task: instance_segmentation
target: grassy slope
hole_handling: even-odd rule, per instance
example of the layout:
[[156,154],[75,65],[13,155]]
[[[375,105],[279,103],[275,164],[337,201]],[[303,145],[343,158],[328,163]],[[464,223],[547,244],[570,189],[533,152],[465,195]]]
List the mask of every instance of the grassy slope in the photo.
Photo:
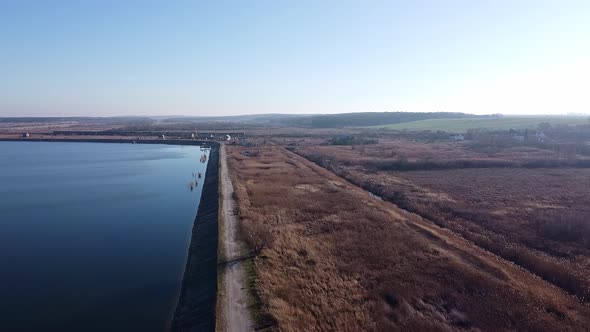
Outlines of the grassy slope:
[[382,128],[402,130],[402,129],[415,130],[439,130],[459,132],[464,132],[469,129],[476,128],[501,129],[520,128],[535,128],[540,122],[547,122],[555,125],[560,124],[581,124],[588,123],[588,117],[555,117],[538,116],[534,117],[507,117],[499,118],[477,119],[464,118],[458,119],[433,119],[386,125],[376,126],[371,128]]

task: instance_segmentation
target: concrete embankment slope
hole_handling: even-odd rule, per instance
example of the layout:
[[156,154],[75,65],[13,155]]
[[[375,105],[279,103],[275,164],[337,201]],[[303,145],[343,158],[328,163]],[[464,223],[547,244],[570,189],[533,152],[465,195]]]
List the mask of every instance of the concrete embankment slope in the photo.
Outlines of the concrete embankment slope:
[[179,300],[173,320],[171,331],[214,331],[216,318],[215,312],[217,292],[217,268],[219,189],[219,143],[212,143],[200,203],[192,232],[191,242]]

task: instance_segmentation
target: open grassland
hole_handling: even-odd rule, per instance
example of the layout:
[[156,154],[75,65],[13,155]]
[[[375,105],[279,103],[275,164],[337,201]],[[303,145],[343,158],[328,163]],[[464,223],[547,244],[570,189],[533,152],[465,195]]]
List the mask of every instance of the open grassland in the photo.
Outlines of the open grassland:
[[404,139],[380,139],[378,144],[348,146],[326,145],[325,141],[309,139],[292,146],[295,148],[314,158],[330,163],[335,167],[346,166],[361,166],[367,170],[373,171],[394,170],[431,170],[460,168],[503,167],[526,167],[530,168],[547,167],[558,167],[566,165],[582,167],[590,167],[590,156],[586,156],[571,154],[571,149],[552,150],[518,145],[501,148],[475,147],[473,142],[433,142],[429,143]]
[[266,317],[263,324],[270,324],[271,329],[288,331],[335,330],[343,331],[378,330],[531,330],[542,331],[565,330],[588,330],[590,326],[590,310],[560,289],[476,246],[453,233],[387,202],[379,200],[324,169],[295,154],[275,146],[260,147],[228,147],[229,164],[234,180],[243,235],[250,239],[251,245],[261,244],[256,237],[264,239],[264,246],[257,246],[254,262],[254,284]]
[[499,118],[469,118],[447,119],[432,119],[385,125],[374,126],[371,128],[379,128],[399,130],[403,129],[420,131],[423,130],[429,130],[434,131],[439,130],[453,132],[465,132],[470,129],[482,128],[491,129],[502,129],[506,130],[512,128],[516,129],[535,128],[541,123],[546,122],[552,125],[564,125],[585,124],[589,123],[589,117],[584,117],[534,116],[528,117],[506,116]]
[[[490,155],[467,149],[465,145],[456,143],[437,143],[429,144],[400,141],[364,147],[296,146],[294,150],[346,179],[408,211],[415,213],[441,227],[449,229],[466,239],[483,248],[521,266],[584,301],[590,301],[590,202],[590,170],[585,163],[586,157],[578,156],[561,157],[558,152],[527,147],[510,147]],[[581,168],[559,167],[563,161],[572,161]],[[552,168],[541,168],[550,164]]]

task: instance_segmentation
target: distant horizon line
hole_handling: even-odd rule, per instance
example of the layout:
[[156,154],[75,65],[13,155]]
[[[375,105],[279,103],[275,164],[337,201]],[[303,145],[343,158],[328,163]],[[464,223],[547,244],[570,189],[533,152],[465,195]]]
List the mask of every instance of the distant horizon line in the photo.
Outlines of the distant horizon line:
[[404,111],[367,111],[365,112],[354,112],[332,113],[249,113],[230,115],[189,115],[185,114],[165,115],[114,115],[110,116],[76,115],[70,115],[64,116],[58,115],[36,116],[14,116],[10,115],[6,116],[0,115],[0,119],[19,118],[29,118],[33,119],[38,118],[164,118],[214,118],[254,116],[317,116],[355,114],[360,114],[365,113],[369,114],[384,113],[459,113],[472,116],[487,117],[485,116],[492,117],[502,116],[511,117],[536,117],[540,116],[545,117],[585,117],[590,116],[590,113],[574,113],[552,114],[546,114],[542,113],[536,114],[506,114],[502,113],[484,114],[465,113],[461,112],[438,111],[426,112]]

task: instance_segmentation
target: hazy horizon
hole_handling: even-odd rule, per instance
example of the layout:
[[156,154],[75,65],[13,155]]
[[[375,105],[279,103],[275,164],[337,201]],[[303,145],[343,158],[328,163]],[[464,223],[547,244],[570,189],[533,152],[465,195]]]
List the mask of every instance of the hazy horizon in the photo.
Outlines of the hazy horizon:
[[482,114],[528,115],[590,113],[590,99],[586,90],[590,68],[590,3],[585,1],[497,1],[493,3],[461,1],[376,2],[340,1],[276,3],[271,1],[198,3],[190,1],[95,1],[83,2],[69,1],[38,2],[4,1],[0,5],[0,116],[214,116],[256,114],[325,114],[355,112],[436,111]]
[[[137,114],[131,115],[127,114],[109,115],[67,115],[63,116],[57,115],[0,115],[0,118],[135,118],[186,118],[201,117],[205,118],[216,117],[235,117],[258,116],[268,116],[272,115],[281,116],[303,116],[326,115],[352,114],[355,113],[384,113],[376,111],[374,112],[348,112],[344,113],[340,112],[328,113],[245,113],[233,114],[211,115],[169,114],[171,115],[153,114]],[[529,117],[533,118],[542,117],[557,117],[578,117],[585,118],[590,116],[590,113],[579,113],[547,114],[504,114],[500,113],[490,114],[482,114],[464,113],[469,115],[492,116],[496,116],[499,114],[504,117]],[[400,111],[403,113],[427,113],[425,112],[420,112]],[[435,111],[434,113],[445,112],[441,111]],[[388,111],[383,111],[387,113]]]

